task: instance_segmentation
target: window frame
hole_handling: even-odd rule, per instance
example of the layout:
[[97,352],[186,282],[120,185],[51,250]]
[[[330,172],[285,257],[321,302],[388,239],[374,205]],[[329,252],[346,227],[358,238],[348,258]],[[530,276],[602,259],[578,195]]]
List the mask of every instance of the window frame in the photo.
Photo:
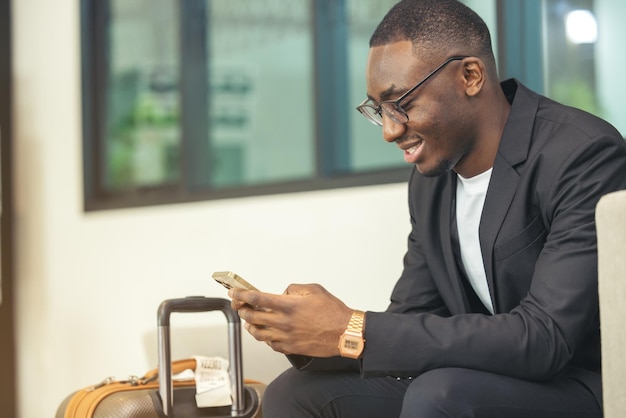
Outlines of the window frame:
[[8,0],[0,3],[0,90],[2,94],[0,98],[0,244],[0,327],[3,331],[3,337],[0,343],[0,367],[3,371],[0,377],[0,385],[3,389],[0,395],[0,403],[6,416],[17,416],[17,407],[16,332],[16,303],[17,299],[14,289],[16,288],[15,269],[16,252],[15,248],[14,183],[15,179],[13,153],[14,134],[13,111],[12,105],[14,96],[13,89],[12,26],[12,1]]
[[544,46],[542,40],[541,24],[542,20],[542,0],[496,0],[497,30],[492,36],[496,36],[498,41],[497,60],[499,64],[499,75],[501,80],[512,78],[517,78],[530,88],[543,95],[544,89],[543,59]]

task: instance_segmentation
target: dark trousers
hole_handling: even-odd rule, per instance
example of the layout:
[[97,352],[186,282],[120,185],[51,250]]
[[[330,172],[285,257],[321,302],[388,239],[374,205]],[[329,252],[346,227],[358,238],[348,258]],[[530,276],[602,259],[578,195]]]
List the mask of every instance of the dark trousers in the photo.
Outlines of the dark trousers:
[[358,374],[298,371],[294,369],[287,370],[268,386],[263,399],[263,416],[269,418],[323,417],[360,418],[410,418],[602,418],[601,407],[595,397],[582,383],[564,374],[548,382],[531,382],[486,372],[457,368],[445,368],[428,371],[411,380],[387,377],[362,379]]

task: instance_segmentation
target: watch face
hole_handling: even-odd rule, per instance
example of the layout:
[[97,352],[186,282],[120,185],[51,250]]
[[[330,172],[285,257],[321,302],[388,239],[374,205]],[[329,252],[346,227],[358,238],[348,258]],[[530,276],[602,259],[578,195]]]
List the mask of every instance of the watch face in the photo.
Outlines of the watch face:
[[362,337],[358,337],[344,334],[341,339],[339,347],[341,355],[345,357],[353,358],[357,358],[361,353],[363,349],[363,341]]

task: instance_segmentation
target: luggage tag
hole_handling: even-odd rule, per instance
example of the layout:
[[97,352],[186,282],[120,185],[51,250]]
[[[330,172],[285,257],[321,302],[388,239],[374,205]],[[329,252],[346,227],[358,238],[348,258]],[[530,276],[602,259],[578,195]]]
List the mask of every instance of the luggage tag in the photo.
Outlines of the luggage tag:
[[195,379],[196,385],[196,403],[199,408],[210,407],[228,406],[232,405],[232,400],[231,385],[229,373],[229,361],[220,357],[214,357],[192,356],[196,361]]

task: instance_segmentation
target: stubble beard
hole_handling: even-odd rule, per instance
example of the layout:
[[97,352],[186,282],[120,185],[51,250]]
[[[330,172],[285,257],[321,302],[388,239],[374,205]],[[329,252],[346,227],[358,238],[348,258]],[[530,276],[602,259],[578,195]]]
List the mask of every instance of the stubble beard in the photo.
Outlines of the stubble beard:
[[422,171],[419,165],[415,164],[416,167],[419,173],[426,177],[437,177],[443,174],[447,173],[453,169],[453,163],[447,159],[443,159],[438,161],[437,165],[433,168],[429,170]]

